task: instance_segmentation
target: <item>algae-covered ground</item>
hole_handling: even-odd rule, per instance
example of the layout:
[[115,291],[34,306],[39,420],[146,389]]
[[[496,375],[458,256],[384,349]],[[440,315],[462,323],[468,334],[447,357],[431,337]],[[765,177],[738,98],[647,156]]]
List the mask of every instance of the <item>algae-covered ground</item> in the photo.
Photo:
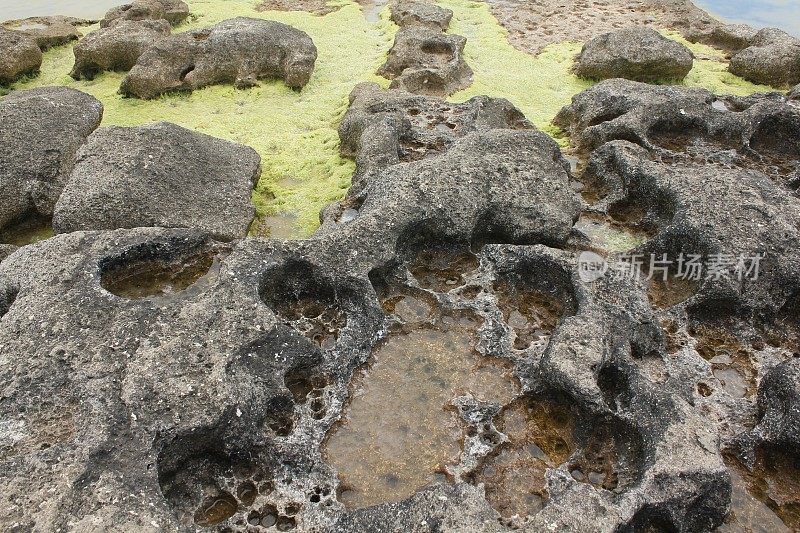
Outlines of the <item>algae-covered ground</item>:
[[[281,81],[263,82],[261,87],[240,91],[228,86],[216,86],[186,94],[169,95],[150,102],[123,98],[116,93],[124,73],[104,73],[92,81],[73,81],[68,75],[74,61],[70,45],[47,51],[40,76],[14,86],[16,90],[48,85],[67,85],[94,95],[106,105],[103,125],[131,126],[163,120],[254,147],[263,157],[263,175],[253,196],[261,222],[254,223],[254,233],[264,234],[264,228],[271,228],[274,236],[307,236],[319,225],[318,212],[327,204],[342,197],[348,189],[355,165],[339,156],[337,126],[347,108],[349,91],[360,81],[376,81],[385,86],[389,83],[375,75],[393,41],[396,28],[389,20],[385,9],[378,21],[368,22],[358,4],[345,0],[336,3],[342,8],[324,16],[303,12],[257,11],[258,0],[187,0],[194,16],[175,31],[201,28],[238,15],[282,21],[308,32],[320,52],[313,78],[301,93],[288,89]],[[580,43],[568,42],[550,46],[536,57],[514,48],[507,40],[507,32],[492,15],[487,3],[464,0],[442,0],[439,4],[455,11],[450,31],[468,38],[465,57],[475,73],[473,86],[452,96],[453,101],[462,101],[479,94],[509,98],[537,126],[557,138],[562,145],[567,142],[549,122],[572,97],[592,84],[569,73]],[[701,86],[722,94],[746,94],[768,90],[728,74],[722,53],[706,46],[688,44],[675,33],[665,32],[670,37],[682,41],[699,57],[685,84]]]

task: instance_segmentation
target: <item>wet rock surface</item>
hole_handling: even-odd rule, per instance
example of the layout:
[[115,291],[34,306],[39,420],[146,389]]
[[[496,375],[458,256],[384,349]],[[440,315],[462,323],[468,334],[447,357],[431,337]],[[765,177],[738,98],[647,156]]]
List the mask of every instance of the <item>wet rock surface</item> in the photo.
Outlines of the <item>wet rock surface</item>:
[[154,20],[132,21],[121,18],[110,25],[89,34],[74,47],[75,63],[70,76],[77,80],[84,78],[91,80],[99,73],[103,71],[128,71],[134,67],[143,53],[160,40],[169,36],[172,28],[166,20]]
[[4,22],[3,27],[10,30],[20,32],[35,39],[41,50],[45,51],[51,48],[64,45],[79,39],[83,36],[77,27],[89,25],[90,21],[69,17],[55,16],[47,17],[34,17],[26,19]]
[[56,234],[85,230],[106,230],[141,227],[183,227],[203,230],[220,239],[232,239],[244,237],[254,216],[254,209],[251,203],[251,192],[260,174],[260,158],[254,149],[191,131],[169,123],[160,123],[136,128],[103,127],[91,135],[80,151],[68,183],[55,208],[53,223]]
[[586,43],[576,59],[574,70],[578,76],[594,79],[624,78],[642,82],[662,80],[683,80],[692,68],[693,62],[693,55],[685,46],[667,38],[652,29],[635,27],[621,30],[599,36]]
[[42,62],[42,53],[36,39],[20,32],[5,29],[0,27],[0,65],[0,86],[8,85],[27,75],[37,74]]
[[[800,358],[800,256],[800,109],[783,93],[733,97],[617,79],[605,81],[576,96],[555,121],[571,138],[570,158],[507,100],[482,96],[460,103],[366,83],[355,87],[340,127],[341,154],[356,161],[352,189],[323,212],[321,229],[308,240],[242,239],[254,214],[250,199],[260,160],[253,150],[163,123],[137,128],[96,128],[103,108],[84,94],[58,89],[13,94],[0,102],[0,117],[14,124],[0,158],[12,171],[0,177],[17,209],[0,228],[0,484],[7,503],[0,507],[0,528],[16,531],[144,531],[483,532],[520,531],[692,532],[793,531],[800,528]],[[679,277],[679,267],[643,263],[638,275],[585,276],[586,258],[616,266],[632,253],[646,259],[694,254],[721,262],[716,272],[694,280]],[[427,6],[410,7],[406,27],[441,33],[446,12]],[[736,278],[740,257],[760,257],[759,275]],[[46,168],[28,165],[29,147],[50,149],[36,161],[59,154]],[[689,26],[707,37],[715,32],[697,17]],[[229,82],[245,67],[226,63]],[[184,38],[210,42],[212,31]]]
[[[1,353],[27,355],[2,360],[4,395],[0,407],[14,423],[3,427],[4,489],[11,503],[2,510],[2,521],[56,529],[72,522],[79,529],[96,520],[119,528],[334,531],[396,530],[430,531],[431,526],[467,531],[558,528],[575,531],[657,527],[708,532],[724,521],[731,492],[730,478],[718,446],[718,434],[680,387],[686,376],[670,374],[664,332],[642,282],[610,276],[587,284],[576,275],[580,250],[570,249],[572,228],[584,204],[570,186],[569,165],[552,139],[531,128],[508,102],[483,98],[445,110],[443,100],[360,87],[342,140],[351,143],[364,177],[344,201],[355,214],[342,223],[330,211],[321,230],[308,241],[241,240],[225,245],[198,231],[154,228],[65,234],[22,249],[0,264]],[[367,127],[411,110],[461,111],[464,134],[449,133],[437,149],[403,161],[386,159],[400,144],[382,144],[374,159],[362,156]],[[428,131],[428,118],[391,131],[416,136]],[[387,458],[368,469],[353,458]],[[402,419],[422,405],[431,415]],[[652,385],[659,367],[667,384]],[[108,493],[137,495],[107,502]],[[774,287],[767,275],[756,291]],[[374,106],[363,106],[360,97],[376,98]],[[397,448],[399,442],[430,444]],[[433,454],[416,458],[413,449]]]
[[731,59],[729,69],[732,73],[754,82],[778,87],[795,85],[800,82],[800,40],[780,30],[768,28],[760,31],[748,42],[748,46],[737,53]]
[[134,0],[133,2],[116,7],[108,11],[101,23],[101,27],[106,27],[118,20],[140,21],[147,20],[165,20],[171,24],[176,25],[184,21],[189,15],[189,8],[187,4],[181,0]]
[[304,32],[278,22],[240,17],[224,21],[212,27],[173,35],[157,43],[144,53],[123,82],[120,90],[121,94],[147,99],[156,97],[167,92],[192,90],[214,84],[232,83],[238,88],[255,87],[260,79],[283,79],[289,87],[300,89],[308,83],[313,72],[317,51],[311,38]]
[[0,129],[0,223],[0,230],[33,215],[51,216],[56,202],[68,180],[74,164],[77,151],[92,131],[100,125],[103,109],[102,104],[90,95],[71,89],[54,87],[15,92],[0,100],[0,117],[4,126]]

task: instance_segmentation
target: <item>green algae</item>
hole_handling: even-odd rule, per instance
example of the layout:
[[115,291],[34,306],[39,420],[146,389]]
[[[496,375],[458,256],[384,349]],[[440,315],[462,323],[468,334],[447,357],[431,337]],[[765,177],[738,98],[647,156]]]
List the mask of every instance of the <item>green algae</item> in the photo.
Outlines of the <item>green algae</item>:
[[[167,95],[153,101],[122,98],[116,93],[125,73],[104,73],[92,81],[74,81],[68,75],[73,63],[72,45],[46,51],[41,76],[15,84],[14,90],[51,85],[69,86],[94,95],[106,105],[103,125],[133,126],[164,120],[214,136],[253,146],[263,158],[263,174],[252,197],[260,220],[253,227],[253,234],[266,235],[271,221],[278,220],[283,227],[273,235],[283,237],[295,230],[297,236],[307,236],[319,226],[319,210],[346,195],[355,164],[339,156],[338,124],[347,107],[347,97],[353,86],[362,81],[376,81],[386,88],[388,81],[375,75],[392,44],[397,27],[388,20],[388,9],[383,9],[378,21],[368,22],[359,5],[348,0],[332,0],[328,5],[341,7],[325,17],[302,11],[281,12],[256,10],[259,0],[188,0],[193,15],[176,32],[205,27],[239,15],[280,21],[306,31],[314,39],[320,54],[311,82],[299,93],[288,88],[280,81],[265,81],[259,87],[243,91],[227,86],[214,86],[186,94]],[[537,126],[565,146],[570,142],[550,120],[577,94],[594,84],[569,72],[582,43],[566,42],[549,46],[535,57],[513,47],[486,3],[467,0],[442,0],[439,4],[455,11],[450,32],[468,37],[464,57],[475,73],[473,85],[450,98],[459,102],[481,94],[509,99]],[[664,34],[685,44],[699,57],[684,84],[700,86],[721,94],[748,94],[771,89],[752,84],[727,72],[723,54],[711,47],[687,43],[675,31]]]
[[387,82],[374,74],[383,61],[394,37],[395,27],[384,18],[375,23],[367,23],[357,4],[342,2],[339,10],[325,16],[302,12],[259,12],[255,8],[259,1],[233,0],[211,2],[190,0],[193,19],[176,30],[184,31],[208,26],[232,17],[245,16],[280,21],[306,31],[313,39],[319,51],[315,72],[309,84],[300,92],[292,91],[281,81],[265,81],[257,88],[241,91],[229,86],[213,86],[187,94],[167,95],[152,101],[123,98],[116,93],[125,73],[104,73],[92,81],[74,81],[68,75],[74,60],[71,46],[58,47],[45,53],[41,76],[15,85],[13,89],[26,89],[49,85],[65,85],[84,91],[100,99],[105,105],[103,125],[134,126],[157,121],[168,121],[207,134],[252,146],[262,155],[263,174],[252,197],[260,218],[288,212],[296,217],[297,232],[305,236],[319,226],[319,211],[326,205],[342,197],[347,191],[354,168],[353,162],[340,157],[337,125],[347,108],[349,94],[355,84],[361,81]]
[[[467,62],[475,72],[473,85],[453,96],[453,100],[462,101],[479,94],[507,98],[523,112],[538,128],[555,137],[563,147],[569,143],[550,122],[563,106],[568,105],[574,95],[592,86],[594,82],[579,78],[570,72],[576,55],[580,52],[583,43],[565,42],[548,46],[540,54],[533,56],[515,48],[508,42],[508,33],[493,16],[488,3],[465,0],[441,0],[438,4],[455,11],[449,32],[462,35],[468,39],[464,54]],[[742,95],[775,90],[769,87],[753,84],[727,72],[727,64],[723,52],[706,45],[689,43],[676,31],[664,31],[664,35],[688,46],[698,58],[683,85],[704,88],[719,94]]]

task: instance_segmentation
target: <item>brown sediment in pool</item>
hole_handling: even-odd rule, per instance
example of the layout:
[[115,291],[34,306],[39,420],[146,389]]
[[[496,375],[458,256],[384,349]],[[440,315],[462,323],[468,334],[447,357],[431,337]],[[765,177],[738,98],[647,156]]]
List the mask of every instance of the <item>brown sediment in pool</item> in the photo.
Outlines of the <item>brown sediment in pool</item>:
[[507,368],[481,356],[475,349],[475,335],[481,321],[470,315],[446,316],[440,318],[436,323],[396,329],[374,353],[374,362],[353,380],[351,399],[344,420],[332,430],[323,447],[323,453],[328,463],[338,471],[341,482],[339,498],[350,509],[405,499],[426,486],[445,480],[446,466],[458,464],[465,429],[451,403],[456,396],[470,394],[477,399],[502,405],[512,400],[519,392],[519,387]]
[[33,215],[24,218],[0,230],[0,244],[8,244],[16,246],[24,246],[33,244],[50,238],[54,235],[51,218],[39,215]]
[[555,468],[566,461],[575,447],[572,437],[574,422],[567,408],[558,405],[525,398],[517,401],[505,408],[500,415],[496,427],[510,439],[495,454],[487,458],[480,467],[471,477],[471,483],[484,483],[487,501],[506,519],[516,515],[523,516],[535,514],[543,508],[548,498],[544,474],[548,468]]
[[186,257],[175,258],[174,260],[156,257],[115,264],[102,273],[101,284],[105,290],[117,296],[128,299],[138,299],[173,296],[199,284],[203,280],[211,281],[219,271],[221,260],[218,250],[208,249]]
[[731,506],[731,514],[726,523],[738,526],[747,531],[768,531],[772,533],[780,533],[800,530],[800,457],[788,450],[782,450],[767,446],[761,446],[757,451],[754,467],[750,470],[735,458],[729,455],[724,457],[731,474],[733,488]]

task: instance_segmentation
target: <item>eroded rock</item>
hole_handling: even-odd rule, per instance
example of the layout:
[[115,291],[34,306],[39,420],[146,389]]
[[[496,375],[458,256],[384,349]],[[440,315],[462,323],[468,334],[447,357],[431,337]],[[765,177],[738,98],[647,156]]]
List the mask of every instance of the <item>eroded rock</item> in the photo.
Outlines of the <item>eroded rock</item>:
[[363,83],[356,86],[350,96],[351,105],[339,128],[342,155],[356,159],[357,169],[353,179],[353,190],[358,190],[364,185],[363,177],[368,170],[376,170],[402,162],[418,160],[444,152],[459,138],[469,134],[496,128],[519,129],[532,129],[532,125],[508,100],[484,97],[476,97],[463,104],[452,104],[442,99],[415,95],[402,91],[392,90],[384,91],[375,83]]
[[797,85],[789,92],[788,97],[791,100],[800,100],[800,85]]
[[74,47],[75,63],[71,72],[70,76],[77,80],[83,78],[91,80],[99,73],[103,71],[128,71],[135,66],[140,56],[158,41],[169,36],[172,28],[166,20],[151,20],[133,21],[121,19],[112,24],[89,34]]
[[753,82],[778,87],[789,86],[800,83],[800,40],[780,30],[768,28],[758,32],[749,42],[749,46],[736,53],[731,59],[729,70],[734,74]]
[[472,83],[472,71],[463,58],[463,51],[467,41],[463,36],[445,34],[437,29],[416,26],[399,30],[386,62],[377,73],[393,81],[389,87],[424,95],[447,96],[467,87]]
[[0,28],[0,71],[0,85],[9,85],[24,76],[37,74],[43,59],[42,53],[35,39],[23,33]]
[[399,0],[391,5],[391,20],[401,27],[420,26],[428,26],[442,31],[446,31],[453,16],[452,10],[438,6],[434,4],[420,1],[406,0]]
[[586,43],[577,58],[574,67],[575,73],[579,76],[592,79],[624,78],[644,82],[651,82],[661,80],[683,80],[693,67],[693,55],[689,49],[677,42],[663,36],[654,30],[642,27],[634,27],[613,32],[599,36]]
[[254,216],[251,193],[260,173],[260,156],[251,148],[201,134],[166,122],[135,128],[103,127],[89,137],[87,143],[80,151],[69,181],[55,208],[53,223],[56,234],[82,230],[104,230],[152,226],[197,228],[225,240],[244,237]]
[[54,207],[73,168],[77,151],[92,131],[99,126],[104,108],[100,102],[90,95],[68,88],[47,87],[28,91],[14,92],[0,100],[0,117],[4,126],[0,130],[0,223],[0,229],[32,214],[47,216],[52,215]]
[[92,21],[60,16],[50,16],[48,17],[36,17],[20,20],[11,21],[3,23],[3,27],[10,30],[21,32],[36,40],[41,50],[45,51],[53,47],[61,46],[80,39],[82,35],[77,26],[89,25]]
[[279,22],[241,17],[224,21],[210,28],[177,34],[158,42],[140,57],[136,65],[123,81],[120,92],[125,95],[148,99],[173,91],[191,91],[205,86],[223,83],[233,83],[238,89],[256,86],[261,79],[283,79],[289,87],[300,89],[308,83],[313,72],[317,51],[311,38],[306,33]]
[[113,8],[107,12],[104,18],[101,22],[101,27],[107,27],[117,20],[141,21],[146,20],[167,20],[171,25],[176,25],[182,22],[188,17],[190,12],[187,4],[181,0],[134,0],[133,2]]

